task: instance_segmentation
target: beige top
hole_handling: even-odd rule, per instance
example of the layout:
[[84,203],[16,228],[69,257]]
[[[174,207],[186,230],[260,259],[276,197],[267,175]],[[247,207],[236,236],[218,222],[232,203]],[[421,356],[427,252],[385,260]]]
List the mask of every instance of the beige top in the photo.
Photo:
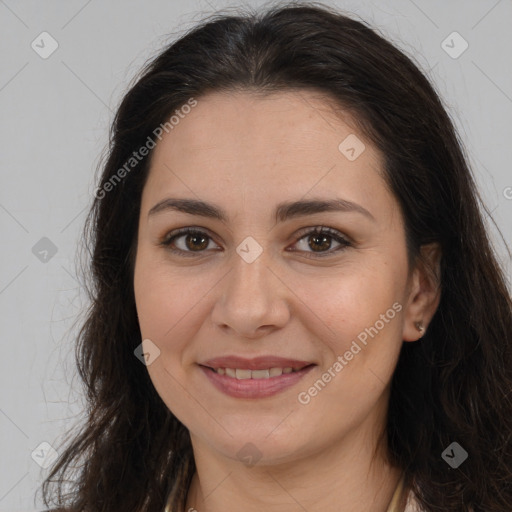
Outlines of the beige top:
[[405,475],[404,477],[403,475],[396,488],[391,501],[386,512],[423,512],[423,509],[419,505],[415,498],[414,494],[411,490],[407,491],[404,486]]

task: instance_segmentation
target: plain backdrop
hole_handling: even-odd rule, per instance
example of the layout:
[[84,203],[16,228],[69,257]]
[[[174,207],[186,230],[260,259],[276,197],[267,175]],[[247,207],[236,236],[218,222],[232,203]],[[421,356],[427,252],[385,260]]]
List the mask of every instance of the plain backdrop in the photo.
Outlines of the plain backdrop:
[[[0,301],[3,356],[0,362],[0,512],[43,510],[37,491],[48,470],[40,465],[51,456],[51,447],[58,447],[66,430],[80,423],[83,399],[74,364],[74,340],[87,300],[76,272],[76,252],[87,210],[91,203],[96,170],[107,141],[109,125],[115,110],[131,79],[149,57],[203,18],[217,10],[241,4],[219,0],[41,1],[0,0],[1,61],[0,66],[0,173],[0,222],[1,232]],[[374,0],[335,1],[324,2],[365,19],[412,57],[433,81],[458,129],[485,202],[498,226],[489,225],[508,278],[510,274],[510,259],[497,228],[508,242],[512,234],[512,127],[512,51],[512,2],[508,0]],[[256,7],[262,3],[253,1],[244,4]]]

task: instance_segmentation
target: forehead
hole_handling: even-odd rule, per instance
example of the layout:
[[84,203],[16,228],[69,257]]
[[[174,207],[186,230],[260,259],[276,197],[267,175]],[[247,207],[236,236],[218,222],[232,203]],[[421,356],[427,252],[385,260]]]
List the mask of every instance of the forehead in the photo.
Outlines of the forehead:
[[[354,119],[325,95],[314,91],[298,90],[265,94],[253,92],[215,92],[197,99],[197,104],[190,113],[182,117],[179,123],[164,139],[173,139],[175,155],[183,158],[198,156],[197,152],[214,154],[229,150],[233,158],[257,155],[260,159],[280,154],[285,158],[294,159],[297,152],[302,156],[309,154],[318,159],[320,153],[325,153],[326,158],[339,156],[338,144],[349,135],[357,133],[358,138],[362,139]],[[164,142],[154,151],[158,154],[168,145]],[[370,151],[372,158],[378,157],[374,151]]]
[[380,154],[358,130],[353,119],[340,108],[335,111],[333,101],[317,92],[301,90],[273,93],[265,96],[248,92],[231,92],[213,93],[197,98],[197,105],[168,133],[158,142],[152,157],[150,173],[145,189],[145,194],[151,193],[154,200],[170,190],[190,197],[192,193],[197,196],[222,197],[234,200],[236,195],[244,194],[246,201],[254,201],[254,206],[261,202],[280,201],[284,189],[288,196],[298,199],[309,193],[315,195],[333,194],[333,189],[352,197],[345,198],[359,203],[373,197],[373,202],[390,198],[382,175],[383,162]]

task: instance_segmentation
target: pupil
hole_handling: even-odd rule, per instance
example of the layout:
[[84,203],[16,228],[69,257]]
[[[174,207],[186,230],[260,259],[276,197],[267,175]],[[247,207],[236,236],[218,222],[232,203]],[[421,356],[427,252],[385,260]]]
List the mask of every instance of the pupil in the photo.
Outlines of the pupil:
[[[187,242],[193,240],[192,244],[187,243],[188,248],[191,249],[196,248],[202,249],[207,247],[206,237],[199,235],[189,235],[187,238]],[[198,240],[202,240],[203,243],[202,243],[200,247],[199,247],[194,243]]]
[[[314,235],[310,238],[315,242],[312,243],[317,244],[318,242],[316,241],[320,240],[322,241],[318,244],[324,249],[328,249],[330,245],[329,241],[328,243],[329,236],[325,235]],[[310,248],[314,249],[313,244],[309,243]]]

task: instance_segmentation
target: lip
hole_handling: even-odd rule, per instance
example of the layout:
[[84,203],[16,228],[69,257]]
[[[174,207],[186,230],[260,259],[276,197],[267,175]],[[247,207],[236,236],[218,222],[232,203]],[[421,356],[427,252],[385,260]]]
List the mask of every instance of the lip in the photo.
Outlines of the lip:
[[[269,397],[277,394],[295,385],[317,365],[310,363],[308,365],[299,370],[287,374],[261,379],[238,379],[224,375],[220,375],[210,367],[201,365],[198,366],[208,379],[218,390],[231,397],[237,398],[254,399]],[[249,369],[263,369],[261,367]],[[224,367],[221,365],[215,368]],[[269,366],[264,367],[269,369]]]
[[280,368],[290,367],[294,369],[300,369],[311,364],[315,364],[310,361],[304,361],[274,356],[262,356],[250,359],[236,356],[224,356],[208,360],[198,364],[211,368],[224,368],[243,369],[258,370],[276,367],[282,367]]

